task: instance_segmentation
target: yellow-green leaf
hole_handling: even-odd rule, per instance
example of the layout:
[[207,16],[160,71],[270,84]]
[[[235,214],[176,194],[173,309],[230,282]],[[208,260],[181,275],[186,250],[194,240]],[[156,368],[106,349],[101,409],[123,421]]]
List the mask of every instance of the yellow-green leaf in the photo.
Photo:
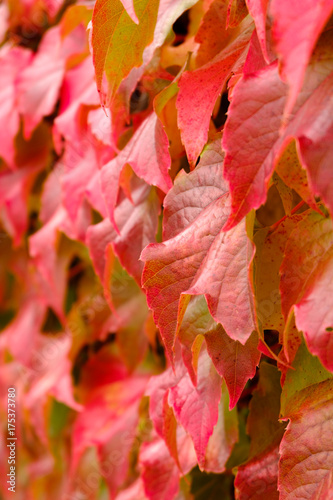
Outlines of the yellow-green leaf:
[[132,68],[140,66],[142,62],[142,55],[145,47],[152,43],[159,5],[159,0],[133,0],[133,4],[139,23],[138,25],[133,21],[120,0],[97,0],[93,13],[92,26],[92,38],[93,58],[96,74],[96,80],[102,103],[108,106],[112,100],[123,78],[127,76]]

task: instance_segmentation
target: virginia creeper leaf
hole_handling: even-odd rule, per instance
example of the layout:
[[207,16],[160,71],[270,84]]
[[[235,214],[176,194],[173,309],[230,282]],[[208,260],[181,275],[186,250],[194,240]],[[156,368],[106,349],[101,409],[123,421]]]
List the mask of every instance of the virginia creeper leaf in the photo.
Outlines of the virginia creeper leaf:
[[[301,163],[307,168],[311,189],[317,194],[321,194],[330,207],[330,183],[326,183],[330,175],[328,169],[328,157],[331,149],[331,121],[328,116],[329,106],[324,97],[331,91],[332,81],[332,56],[327,54],[324,40],[315,53],[295,109],[295,116],[281,136],[279,131],[286,99],[287,86],[280,80],[276,62],[258,72],[243,77],[234,90],[223,135],[223,148],[226,152],[224,167],[224,177],[229,183],[232,196],[232,212],[224,229],[228,230],[253,208],[258,208],[266,199],[267,187],[277,159],[293,137],[298,139]],[[314,111],[317,119],[322,121],[324,126],[317,128],[313,119]],[[241,149],[238,144],[244,144]]]
[[224,331],[222,327],[215,329],[205,335],[207,345],[207,349],[217,371],[224,378],[228,388],[230,401],[229,410],[233,409],[239,399],[247,381],[255,375],[256,370],[260,357],[260,353],[258,349],[258,337],[255,332],[251,335],[244,345],[240,341],[231,339]]
[[[115,382],[106,386],[98,388],[92,393],[90,399],[85,406],[84,410],[76,421],[73,432],[73,451],[71,467],[73,473],[83,452],[87,446],[95,445],[99,447],[109,442],[114,439],[120,440],[119,445],[129,442],[130,447],[134,439],[133,431],[138,417],[138,406],[147,382],[147,378],[142,376],[138,376],[131,378],[127,378],[122,381]],[[132,439],[129,439],[127,428],[127,420],[132,423],[129,431],[132,435]],[[133,422],[133,412],[135,417]]]
[[238,469],[237,475],[235,479],[235,498],[238,500],[260,500],[264,498],[268,498],[274,500],[279,500],[279,494],[277,490],[278,460],[279,458],[278,447],[268,452],[264,453],[260,456],[254,458],[244,465],[241,465]]
[[17,106],[17,83],[20,73],[27,67],[32,57],[32,51],[19,47],[14,47],[10,50],[8,46],[4,46],[1,50],[0,55],[1,65],[3,69],[0,78],[1,87],[0,100],[0,155],[11,169],[15,166],[14,158],[15,154],[14,145],[14,138],[18,132],[20,121]]
[[119,0],[97,0],[94,8],[92,22],[92,38],[93,58],[96,74],[97,88],[101,95],[101,100],[104,105],[109,106],[123,78],[127,76],[132,68],[141,65],[144,48],[153,41],[154,31],[158,12],[159,0],[133,1],[134,10],[139,23],[135,23],[125,9],[123,3]]
[[238,439],[238,425],[237,410],[229,411],[229,400],[225,385],[222,383],[222,396],[219,405],[219,414],[217,423],[209,440],[206,451],[204,469],[206,472],[219,473],[223,472],[226,467],[226,463],[234,446]]
[[177,99],[178,121],[178,125],[181,132],[182,141],[184,145],[190,165],[194,167],[196,161],[208,139],[208,130],[210,120],[216,100],[221,93],[226,82],[238,60],[246,50],[253,30],[252,24],[247,23],[241,35],[211,61],[198,69],[194,71],[187,71],[183,73],[179,83],[179,91]]
[[86,39],[84,27],[80,24],[69,36],[62,40],[59,26],[53,28],[48,31],[43,38],[41,45],[31,64],[20,75],[18,85],[18,108],[24,119],[24,134],[26,138],[30,137],[33,130],[42,118],[44,116],[51,114],[57,101],[61,86],[65,73],[67,61],[71,55],[83,52],[86,46]]
[[332,253],[333,235],[331,221],[315,213],[310,213],[291,234],[287,242],[284,259],[281,266],[281,283],[280,287],[283,313],[286,318],[291,308],[295,306],[296,327],[303,332],[306,338],[310,351],[319,356],[325,367],[332,371],[333,366],[331,361],[332,339],[331,329],[333,321],[331,312],[330,293],[333,265]]
[[262,330],[269,329],[277,330],[281,335],[284,330],[284,320],[281,309],[281,299],[279,290],[280,280],[279,270],[284,256],[284,252],[287,240],[292,231],[296,228],[298,223],[303,219],[302,215],[297,214],[285,218],[275,227],[267,228],[259,230],[254,236],[254,240],[256,247],[256,253],[254,261],[256,269],[255,280],[257,314],[262,326]]
[[330,438],[333,428],[333,402],[332,398],[333,382],[331,379],[303,389],[299,394],[297,403],[294,407],[286,416],[290,420],[280,446],[279,483],[280,499],[315,498],[319,491],[327,488],[332,476],[333,462],[333,446]]
[[221,380],[214,367],[205,349],[201,351],[198,366],[198,379],[197,386],[194,387],[188,374],[185,375],[178,383],[170,389],[169,398],[169,403],[173,407],[176,418],[191,436],[193,441],[198,460],[199,466],[204,469],[206,450],[210,436],[213,434],[213,429],[218,420],[218,405],[221,398]]
[[273,28],[273,35],[275,39],[277,51],[281,58],[282,64],[282,75],[284,80],[287,81],[290,87],[285,112],[289,114],[296,102],[297,96],[301,89],[306,69],[316,42],[325,24],[328,20],[333,10],[333,1],[318,2],[311,0],[307,0],[301,4],[295,0],[291,2],[287,0],[272,0],[271,9],[274,21]]
[[265,59],[268,63],[269,60],[266,47],[266,14],[269,1],[267,0],[246,0],[246,1],[250,15],[253,17],[255,23],[257,34],[259,41]]
[[[140,258],[146,262],[143,274],[142,283],[147,292],[148,305],[154,312],[155,321],[159,326],[168,354],[171,360],[177,324],[179,298],[189,294],[197,295],[205,294],[210,311],[215,320],[221,322],[230,337],[245,343],[255,327],[252,307],[252,296],[248,276],[248,267],[252,254],[244,226],[240,225],[226,238],[220,227],[226,219],[228,208],[228,194],[224,194],[210,203],[192,223],[176,236],[159,244],[150,244],[143,252]],[[242,278],[239,282],[239,289],[236,293],[232,277],[235,273]],[[236,303],[241,313],[237,318],[232,314]],[[219,267],[216,271],[216,262],[219,262]],[[195,239],[196,245],[192,245]]]
[[124,165],[129,164],[137,175],[149,184],[158,186],[162,191],[166,192],[172,187],[172,182],[168,174],[171,162],[168,150],[168,139],[164,131],[161,123],[156,114],[152,113],[141,125],[125,147],[118,155],[118,156],[102,167],[101,176],[102,187],[106,201],[110,220],[115,224],[114,214],[118,193],[119,178]]
[[139,261],[139,257],[143,248],[150,242],[154,241],[157,229],[159,205],[155,191],[137,178],[136,186],[133,187],[132,194],[132,201],[125,197],[121,201],[115,210],[115,218],[120,234],[117,233],[108,218],[96,225],[90,226],[87,232],[87,244],[96,270],[102,281],[104,280],[105,258],[105,251],[108,244],[111,243],[116,254],[127,271],[135,277],[136,281],[140,283],[143,264]]
[[214,0],[203,18],[199,29],[195,37],[195,41],[200,44],[195,60],[197,66],[201,66],[217,55],[225,46],[230,40],[235,31],[230,29],[226,31],[226,23],[228,8],[228,0]]

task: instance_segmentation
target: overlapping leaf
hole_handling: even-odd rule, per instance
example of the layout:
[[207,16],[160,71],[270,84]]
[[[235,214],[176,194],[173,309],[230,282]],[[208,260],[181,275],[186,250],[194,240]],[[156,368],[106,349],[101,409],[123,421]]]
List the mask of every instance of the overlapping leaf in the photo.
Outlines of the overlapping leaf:
[[[182,231],[162,243],[149,245],[143,252],[141,258],[146,262],[143,274],[142,283],[147,292],[148,305],[153,310],[156,323],[160,329],[168,354],[171,360],[177,325],[177,321],[182,319],[182,312],[177,310],[188,300],[185,296],[205,294],[210,311],[215,320],[221,323],[230,337],[244,344],[256,327],[253,312],[252,293],[248,275],[250,262],[252,257],[252,248],[246,234],[245,224],[241,224],[231,232],[225,233],[221,231],[229,211],[229,195],[223,191],[218,175],[213,174],[222,167],[220,163],[210,165],[202,165],[193,172],[176,180],[175,187],[166,198],[166,207],[169,195],[174,200],[174,191],[179,194],[179,204],[181,211],[177,209],[177,216],[181,221]],[[207,177],[217,178],[216,188],[207,190],[206,185],[202,185],[203,171]],[[197,200],[199,208],[192,209],[192,198]],[[238,275],[238,288],[236,292],[233,276]],[[239,310],[236,318],[233,313],[235,306]]]
[[[306,498],[325,498],[326,493],[331,494],[331,482],[333,463],[333,453],[332,442],[329,437],[332,431],[333,420],[332,415],[333,408],[332,395],[332,375],[324,370],[320,370],[320,365],[317,360],[311,358],[304,348],[300,348],[293,365],[296,368],[303,366],[303,372],[291,370],[287,376],[287,380],[282,393],[285,401],[284,418],[290,420],[280,446],[279,483],[280,499],[297,499],[300,495]],[[294,390],[293,392],[288,390],[289,383]],[[307,360],[307,365],[303,364]]]
[[[232,196],[232,211],[225,230],[232,227],[253,208],[257,208],[265,201],[268,184],[278,157],[293,138],[298,139],[301,162],[307,169],[310,185],[315,194],[320,194],[328,205],[331,206],[330,188],[331,184],[326,181],[330,177],[327,160],[331,150],[331,142],[330,138],[332,123],[326,101],[324,106],[324,96],[331,92],[332,78],[332,57],[326,46],[330,35],[323,37],[313,56],[311,66],[294,110],[295,116],[281,136],[279,132],[287,94],[287,87],[279,78],[277,64],[273,63],[257,73],[243,77],[234,90],[223,137],[223,147],[226,152],[224,167],[224,177],[229,183]],[[323,125],[318,128],[315,121],[320,120]]]
[[333,369],[331,358],[332,346],[332,328],[333,322],[331,297],[330,292],[332,280],[332,239],[333,235],[331,221],[315,213],[310,213],[291,234],[287,242],[284,261],[281,266],[281,293],[283,314],[287,317],[291,308],[295,307],[296,324],[299,330],[304,332],[311,352],[319,356],[324,366],[331,370]]

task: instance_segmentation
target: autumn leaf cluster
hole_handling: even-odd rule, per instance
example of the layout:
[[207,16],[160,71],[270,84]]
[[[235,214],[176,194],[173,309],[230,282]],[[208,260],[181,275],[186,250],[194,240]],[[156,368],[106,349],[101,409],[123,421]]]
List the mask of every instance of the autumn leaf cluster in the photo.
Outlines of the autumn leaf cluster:
[[[0,6],[0,369],[2,442],[6,444],[8,387],[16,388],[17,499],[78,500],[230,500],[327,500],[333,497],[333,135],[333,0],[81,0],[5,0]],[[2,478],[8,473],[8,451],[2,443],[0,469]],[[7,500],[12,494],[3,480],[0,493]]]

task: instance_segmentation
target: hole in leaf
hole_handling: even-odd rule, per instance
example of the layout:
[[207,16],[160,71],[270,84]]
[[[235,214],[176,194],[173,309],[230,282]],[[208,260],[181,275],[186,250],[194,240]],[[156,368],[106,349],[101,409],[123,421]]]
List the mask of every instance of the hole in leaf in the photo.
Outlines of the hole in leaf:
[[185,155],[181,158],[180,163],[180,167],[178,171],[178,172],[183,169],[186,173],[189,173],[191,171],[189,163],[186,155]]
[[266,344],[270,347],[274,346],[278,341],[279,334],[278,331],[274,330],[264,330],[264,337]]
[[52,308],[48,308],[46,317],[43,325],[41,331],[45,333],[57,333],[63,331],[63,328],[61,323],[58,317]]
[[197,159],[195,166],[196,167],[200,162],[201,157],[199,156]]
[[89,344],[84,344],[78,353],[74,361],[72,371],[72,375],[74,382],[75,386],[79,383],[81,370],[85,364],[86,364],[89,359]]
[[220,101],[220,105],[218,111],[212,119],[215,126],[218,129],[224,125],[227,119],[227,113],[229,105],[228,94],[227,92],[224,92],[221,97]]
[[106,340],[96,340],[92,345],[92,350],[95,354],[96,353],[102,349],[105,345],[110,344],[114,342],[116,338],[116,334],[112,332],[113,333],[109,333],[105,339]]
[[190,20],[189,15],[189,10],[187,10],[174,22],[173,27],[172,27],[175,34],[175,39],[172,45],[174,46],[178,46],[182,44],[185,40],[186,36],[188,33],[189,24]]
[[130,114],[133,114],[141,112],[147,109],[149,104],[149,97],[148,93],[142,90],[138,87],[137,87],[132,94],[130,100]]
[[231,473],[217,474],[201,472],[198,466],[191,471],[192,482],[191,491],[194,495],[195,500],[210,500],[220,498],[234,498],[234,477]]

